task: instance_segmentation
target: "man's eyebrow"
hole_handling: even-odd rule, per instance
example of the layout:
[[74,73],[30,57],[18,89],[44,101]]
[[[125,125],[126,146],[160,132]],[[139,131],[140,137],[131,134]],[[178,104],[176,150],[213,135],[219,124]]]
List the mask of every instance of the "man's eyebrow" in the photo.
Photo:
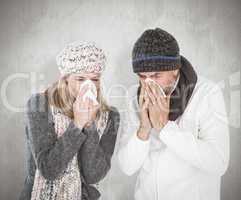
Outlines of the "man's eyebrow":
[[161,75],[163,73],[157,72],[151,75],[149,76]]

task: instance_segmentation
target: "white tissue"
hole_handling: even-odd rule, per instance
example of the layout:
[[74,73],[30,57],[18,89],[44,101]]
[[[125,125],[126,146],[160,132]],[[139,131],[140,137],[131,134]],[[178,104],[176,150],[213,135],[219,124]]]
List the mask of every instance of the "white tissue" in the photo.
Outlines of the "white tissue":
[[86,101],[86,98],[88,98],[93,101],[94,106],[95,105],[98,105],[99,104],[97,100],[97,90],[95,84],[90,80],[88,79],[86,80],[82,83],[80,87],[80,92],[84,86],[87,85],[88,85],[88,89],[87,90],[84,94],[82,98],[83,98],[83,101]]
[[160,85],[158,84],[153,80],[149,78],[147,78],[146,77],[145,82],[152,82],[158,86],[162,94],[165,98],[167,97],[164,91]]

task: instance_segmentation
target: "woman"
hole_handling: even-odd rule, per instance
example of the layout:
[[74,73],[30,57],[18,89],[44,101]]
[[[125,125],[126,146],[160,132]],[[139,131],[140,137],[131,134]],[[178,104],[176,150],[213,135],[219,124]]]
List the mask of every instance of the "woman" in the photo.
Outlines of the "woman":
[[73,43],[66,46],[62,52],[57,56],[57,62],[62,77],[44,92],[33,95],[27,102],[26,117],[27,161],[27,174],[23,191],[20,196],[20,200],[46,200],[51,199],[80,200],[94,200],[99,198],[100,194],[96,188],[100,180],[103,179],[110,168],[111,159],[114,149],[120,118],[119,113],[116,108],[108,106],[102,98],[100,86],[100,78],[105,66],[106,59],[103,50],[96,47],[94,43]]

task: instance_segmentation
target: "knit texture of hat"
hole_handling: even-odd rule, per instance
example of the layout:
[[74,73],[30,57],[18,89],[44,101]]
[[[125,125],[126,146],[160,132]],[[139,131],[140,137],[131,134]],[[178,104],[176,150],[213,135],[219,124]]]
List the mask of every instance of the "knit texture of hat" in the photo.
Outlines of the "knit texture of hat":
[[106,61],[106,57],[102,49],[98,48],[95,43],[91,42],[75,42],[67,45],[56,57],[56,61],[61,74],[64,75],[72,73],[83,73],[81,72],[88,73],[94,72],[97,73],[101,73],[105,69]]
[[154,29],[149,29],[144,32],[136,42],[133,49],[132,54],[132,59],[133,71],[136,73],[141,72],[164,71],[174,70],[181,67],[181,57],[179,53],[179,48],[178,44],[176,40],[172,35],[165,31],[159,28]]

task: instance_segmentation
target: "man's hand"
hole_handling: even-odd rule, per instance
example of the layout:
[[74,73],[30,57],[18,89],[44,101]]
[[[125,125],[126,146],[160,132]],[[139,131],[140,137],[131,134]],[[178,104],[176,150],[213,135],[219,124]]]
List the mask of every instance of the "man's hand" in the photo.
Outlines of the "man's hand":
[[157,85],[151,82],[151,83],[146,84],[146,90],[151,102],[148,107],[149,115],[152,126],[154,128],[159,131],[159,130],[163,128],[168,121],[168,118],[170,106],[170,96],[169,94],[166,98],[162,95],[160,90]]
[[140,112],[140,126],[138,130],[137,135],[140,139],[145,140],[147,140],[149,137],[150,131],[152,127],[151,124],[148,114],[148,106],[150,102],[150,100],[148,96],[146,91],[145,91],[143,83],[141,82],[142,85],[140,94],[139,98]]

